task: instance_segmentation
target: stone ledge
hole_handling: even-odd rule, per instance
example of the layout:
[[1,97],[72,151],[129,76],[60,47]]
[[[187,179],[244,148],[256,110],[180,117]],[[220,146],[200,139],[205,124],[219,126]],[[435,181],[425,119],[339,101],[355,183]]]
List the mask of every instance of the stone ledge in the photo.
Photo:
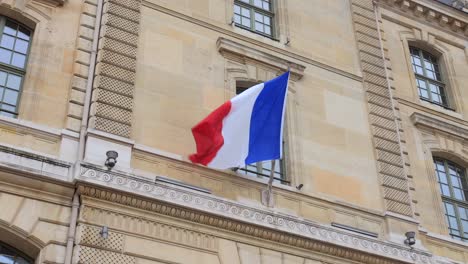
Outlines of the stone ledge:
[[67,162],[43,155],[34,153],[24,150],[19,149],[16,147],[12,147],[4,145],[0,145],[0,169],[2,167],[31,173],[52,178],[57,180],[70,182],[71,180],[70,176],[71,174],[72,163]]
[[304,74],[305,66],[296,63],[270,54],[262,51],[239,43],[225,38],[220,37],[217,41],[217,47],[219,52],[225,56],[232,56],[232,55],[252,60],[258,61],[276,69],[285,72],[290,68],[292,80],[296,81],[301,79]]
[[81,195],[88,196],[138,208],[212,226],[285,244],[366,263],[420,263],[424,264],[437,263],[437,259],[431,253],[415,249],[411,249],[405,246],[341,230],[264,208],[258,208],[210,195],[160,183],[155,183],[134,175],[107,171],[88,164],[82,164],[78,178],[78,184]]
[[415,112],[409,117],[415,126],[420,126],[429,128],[445,132],[464,139],[468,141],[468,127],[460,125],[456,125],[440,119],[436,118],[420,113]]
[[382,3],[389,8],[396,9],[400,12],[410,14],[412,19],[422,19],[440,28],[441,27],[454,33],[463,36],[468,36],[468,21],[467,17],[460,14],[458,10],[450,10],[451,8],[435,1],[407,0],[378,0],[379,3]]

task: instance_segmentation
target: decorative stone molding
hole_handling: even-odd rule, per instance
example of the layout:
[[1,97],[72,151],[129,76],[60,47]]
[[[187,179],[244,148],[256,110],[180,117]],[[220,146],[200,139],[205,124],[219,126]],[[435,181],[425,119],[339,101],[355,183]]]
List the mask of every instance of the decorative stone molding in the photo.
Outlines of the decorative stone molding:
[[71,83],[71,89],[69,99],[69,103],[66,124],[66,128],[73,131],[78,132],[80,131],[81,121],[83,113],[83,109],[85,98],[86,86],[88,81],[88,77],[92,50],[92,42],[95,30],[97,6],[96,1],[86,0],[82,5],[82,10],[78,32],[76,48],[77,49],[73,68],[73,75]]
[[11,147],[0,145],[0,168],[6,168],[48,177],[63,181],[70,181],[71,169],[72,165],[73,164],[52,158],[18,149],[17,147]]
[[[214,252],[218,252],[218,242],[216,237],[196,231],[183,228],[154,221],[140,217],[101,208],[96,208],[86,204],[84,200],[81,211],[80,222],[84,222],[99,225],[103,225],[107,226],[111,229],[129,233],[133,235],[137,234],[143,236],[191,247],[210,251]],[[123,250],[123,235],[109,231],[109,240],[102,240],[99,235],[99,228],[84,225],[85,229],[81,236],[81,244],[86,245],[91,245],[102,248],[108,248],[112,250]]]
[[281,214],[273,211],[251,207],[235,202],[190,190],[153,182],[133,175],[107,171],[84,164],[80,169],[78,186],[81,196],[87,196],[158,213],[206,225],[285,244],[365,263],[436,263],[430,253],[400,245],[348,232],[331,227],[322,225],[296,217]]
[[386,6],[408,14],[413,15],[419,19],[423,19],[437,27],[441,27],[454,33],[463,36],[468,36],[468,20],[465,15],[457,14],[458,10],[449,10],[453,8],[447,6],[447,7],[442,4],[436,3],[436,1],[403,0],[381,0],[376,1],[383,4]]
[[291,75],[291,79],[294,81],[300,80],[304,74],[305,66],[301,65],[285,59],[281,58],[251,47],[241,44],[225,38],[220,37],[217,42],[217,47],[219,52],[224,56],[238,61],[254,60],[275,69],[280,72],[286,72],[290,67]]
[[125,254],[108,251],[98,249],[90,247],[83,246],[79,246],[79,259],[78,264],[99,263],[122,264],[136,264],[136,258],[132,256],[125,255]]
[[408,181],[405,169],[405,162],[402,150],[401,130],[397,122],[398,118],[397,113],[394,108],[394,104],[388,82],[385,62],[382,57],[383,55],[380,38],[379,26],[376,21],[376,17],[372,0],[353,0],[352,5],[353,19],[356,31],[355,32],[363,73],[363,80],[369,107],[369,117],[377,161],[378,170],[381,178],[382,188],[386,209],[388,211],[408,216],[413,216],[413,211],[409,191]]
[[463,138],[464,140],[468,140],[468,127],[452,124],[443,120],[426,115],[422,113],[415,112],[410,116],[411,120],[415,126],[420,126],[429,128],[441,131],[450,134],[454,136]]
[[106,0],[104,5],[99,47],[92,100],[91,109],[90,127],[99,130],[124,137],[130,138],[133,106],[133,97],[136,67],[137,43],[139,31],[141,1],[137,0],[132,1],[124,0]]

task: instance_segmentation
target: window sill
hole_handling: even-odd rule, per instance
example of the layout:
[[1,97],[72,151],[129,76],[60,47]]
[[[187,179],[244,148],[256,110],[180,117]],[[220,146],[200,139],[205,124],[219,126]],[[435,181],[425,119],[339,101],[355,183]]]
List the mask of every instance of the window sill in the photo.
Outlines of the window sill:
[[[235,172],[231,170],[226,170],[224,171],[236,177],[255,182],[266,185],[268,184],[269,178],[263,177],[259,177],[243,175],[237,172]],[[288,190],[286,191],[300,192],[295,187],[277,182],[274,181],[272,185],[274,187],[281,189]]]

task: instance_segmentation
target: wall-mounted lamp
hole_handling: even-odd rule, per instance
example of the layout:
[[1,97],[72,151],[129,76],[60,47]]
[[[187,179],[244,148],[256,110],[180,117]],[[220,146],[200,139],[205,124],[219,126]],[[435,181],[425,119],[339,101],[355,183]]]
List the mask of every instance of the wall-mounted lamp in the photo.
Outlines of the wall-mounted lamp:
[[415,237],[415,233],[414,231],[410,231],[405,233],[406,239],[404,241],[405,244],[409,246],[411,246],[415,245],[416,242]]
[[297,191],[298,190],[301,190],[302,189],[304,185],[302,183],[296,186]]
[[106,154],[107,158],[105,162],[105,166],[110,170],[114,167],[117,162],[118,153],[115,151],[114,151],[110,150],[112,151],[107,151]]
[[101,229],[100,234],[99,232],[100,236],[104,239],[107,239],[109,234],[108,233],[108,228],[107,226],[103,226]]

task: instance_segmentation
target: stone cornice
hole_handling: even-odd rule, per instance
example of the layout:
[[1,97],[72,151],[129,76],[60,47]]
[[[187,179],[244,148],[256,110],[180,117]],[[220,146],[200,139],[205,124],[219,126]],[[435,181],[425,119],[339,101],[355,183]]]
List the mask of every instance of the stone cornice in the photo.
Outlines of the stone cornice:
[[411,17],[418,19],[424,19],[425,21],[462,36],[468,36],[468,16],[461,13],[457,10],[449,10],[450,7],[443,6],[442,4],[435,1],[421,0],[379,0],[378,2],[388,7],[396,9],[401,12],[411,15]]
[[281,214],[274,211],[245,205],[232,201],[194,191],[164,184],[155,183],[132,175],[106,171],[88,164],[83,164],[80,169],[78,184],[81,195],[88,196],[171,216],[235,232],[331,255],[365,263],[437,263],[436,259],[430,253],[389,242],[344,231],[328,226],[322,225],[293,216]]
[[435,118],[424,114],[415,112],[410,116],[411,120],[415,126],[422,126],[428,128],[433,129],[447,133],[459,137],[463,138],[464,140],[468,140],[468,128],[461,126],[455,125],[440,119]]
[[287,60],[270,54],[254,48],[250,47],[228,39],[220,37],[217,41],[217,47],[219,52],[225,56],[237,56],[241,58],[253,60],[260,62],[269,66],[275,68],[280,71],[287,71],[290,67],[291,75],[291,79],[296,81],[302,78],[304,74],[305,66]]

